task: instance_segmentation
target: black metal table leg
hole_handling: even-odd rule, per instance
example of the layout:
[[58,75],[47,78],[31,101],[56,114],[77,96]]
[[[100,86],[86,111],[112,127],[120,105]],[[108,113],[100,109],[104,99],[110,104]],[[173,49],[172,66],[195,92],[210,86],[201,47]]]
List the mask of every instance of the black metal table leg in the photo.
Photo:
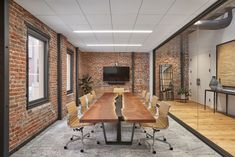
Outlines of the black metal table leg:
[[214,101],[213,102],[214,112],[215,114],[215,105],[216,97],[216,93],[214,91]]

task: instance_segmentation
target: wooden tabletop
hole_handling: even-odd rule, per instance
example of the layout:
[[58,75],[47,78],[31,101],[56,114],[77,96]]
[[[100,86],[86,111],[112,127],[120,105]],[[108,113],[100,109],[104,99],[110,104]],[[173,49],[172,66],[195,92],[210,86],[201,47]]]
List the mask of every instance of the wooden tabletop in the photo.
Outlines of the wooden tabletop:
[[81,116],[80,122],[90,123],[107,122],[116,122],[118,121],[118,117],[116,116],[115,107],[114,102],[115,104],[115,99],[117,96],[117,94],[113,93],[105,93],[86,111],[82,117]]
[[[105,93],[84,113],[85,114],[81,117],[80,122],[92,123],[105,122],[118,122],[118,118],[115,111],[116,107],[115,106],[115,99],[118,95],[114,93]],[[156,120],[143,104],[139,98],[138,96],[134,95],[131,93],[124,93],[123,95],[122,104],[123,102],[122,111],[123,119],[128,122],[147,123],[155,122]]]
[[122,113],[124,117],[124,120],[128,122],[146,123],[152,123],[156,122],[156,120],[151,113],[144,105],[141,101],[138,96],[134,95],[131,93],[125,93],[123,96],[123,106]]

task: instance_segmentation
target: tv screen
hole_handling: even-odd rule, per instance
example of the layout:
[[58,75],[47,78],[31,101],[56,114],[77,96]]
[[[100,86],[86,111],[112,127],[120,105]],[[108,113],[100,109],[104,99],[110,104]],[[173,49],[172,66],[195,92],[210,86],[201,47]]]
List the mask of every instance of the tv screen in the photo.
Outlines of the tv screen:
[[116,82],[120,81],[121,82],[125,81],[129,81],[129,74],[130,76],[129,71],[130,71],[129,67],[118,67],[114,66],[116,67],[103,67],[103,81],[108,81],[113,82],[117,81]]

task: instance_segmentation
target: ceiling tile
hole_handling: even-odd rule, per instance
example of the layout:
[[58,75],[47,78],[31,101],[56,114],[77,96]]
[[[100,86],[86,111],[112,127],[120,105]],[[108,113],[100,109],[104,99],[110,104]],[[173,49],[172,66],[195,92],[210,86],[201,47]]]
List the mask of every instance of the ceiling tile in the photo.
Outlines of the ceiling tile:
[[171,14],[184,14],[186,15],[194,13],[197,9],[204,5],[208,0],[176,0],[176,1],[173,6],[169,9],[168,13]]
[[78,0],[81,7],[87,15],[88,14],[110,14],[109,4],[109,0]]
[[131,30],[133,27],[133,23],[131,24],[126,25],[128,24],[113,24],[113,29],[118,30]]
[[112,17],[113,25],[132,25],[132,28],[135,22],[136,16],[138,15],[134,14],[112,14]]
[[147,24],[151,25],[150,24],[154,25],[158,23],[162,17],[164,15],[154,14],[151,15],[147,14],[149,15],[143,14],[139,14],[137,20],[136,24],[138,25],[139,24],[144,25],[142,24],[149,25]]
[[175,0],[143,0],[143,2],[142,6],[140,10],[140,14],[162,14],[166,13],[167,9],[173,4]]
[[189,15],[185,16],[187,15],[179,15],[171,14],[167,14],[161,21],[159,24],[162,25],[177,25],[181,23],[191,15]]
[[51,8],[49,7],[48,6],[44,1],[40,0],[15,0],[15,2],[16,2],[20,5],[22,6],[31,13],[36,16],[37,15],[55,15],[55,14]]
[[77,0],[44,0],[50,7],[51,8],[58,14],[82,14],[82,13],[77,2],[75,1]]
[[88,23],[86,19],[85,19],[83,15],[60,15],[61,18],[64,22],[65,23],[68,25],[87,25]]
[[92,29],[97,30],[111,30],[112,29],[112,25],[110,24],[103,25],[97,24],[98,25],[94,24],[92,25]]
[[90,25],[86,24],[82,24],[84,25],[69,25],[69,26],[73,31],[78,30],[91,30]]
[[91,25],[111,25],[111,18],[109,14],[100,14],[102,15],[98,14],[91,14],[87,15],[88,20]]
[[120,14],[120,13],[124,14],[122,13],[127,14],[137,14],[140,6],[141,4],[141,0],[111,0],[111,8],[112,14],[116,14],[116,13]]

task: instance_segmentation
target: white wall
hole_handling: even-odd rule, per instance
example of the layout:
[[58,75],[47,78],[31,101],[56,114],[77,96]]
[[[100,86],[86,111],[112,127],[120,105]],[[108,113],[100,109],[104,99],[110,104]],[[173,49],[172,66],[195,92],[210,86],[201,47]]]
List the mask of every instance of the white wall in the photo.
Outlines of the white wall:
[[[216,75],[216,45],[235,39],[235,18],[232,22],[228,27],[224,29],[218,30],[199,30],[194,32],[189,35],[189,58],[191,59],[189,62],[189,86],[192,91],[192,100],[200,103],[204,105],[204,90],[209,88],[209,84],[211,77]],[[235,102],[235,96],[229,96],[229,103],[228,108],[229,114],[235,115],[235,104],[232,102]],[[218,101],[218,110],[225,112],[225,95],[219,94]],[[208,92],[207,97],[207,105],[213,108],[213,94]],[[201,85],[199,86],[196,85],[196,78],[201,78]],[[233,10],[233,15],[235,15],[235,10]],[[208,55],[211,54],[211,57]],[[211,69],[211,72],[208,70]],[[209,103],[209,99],[211,100]]]

